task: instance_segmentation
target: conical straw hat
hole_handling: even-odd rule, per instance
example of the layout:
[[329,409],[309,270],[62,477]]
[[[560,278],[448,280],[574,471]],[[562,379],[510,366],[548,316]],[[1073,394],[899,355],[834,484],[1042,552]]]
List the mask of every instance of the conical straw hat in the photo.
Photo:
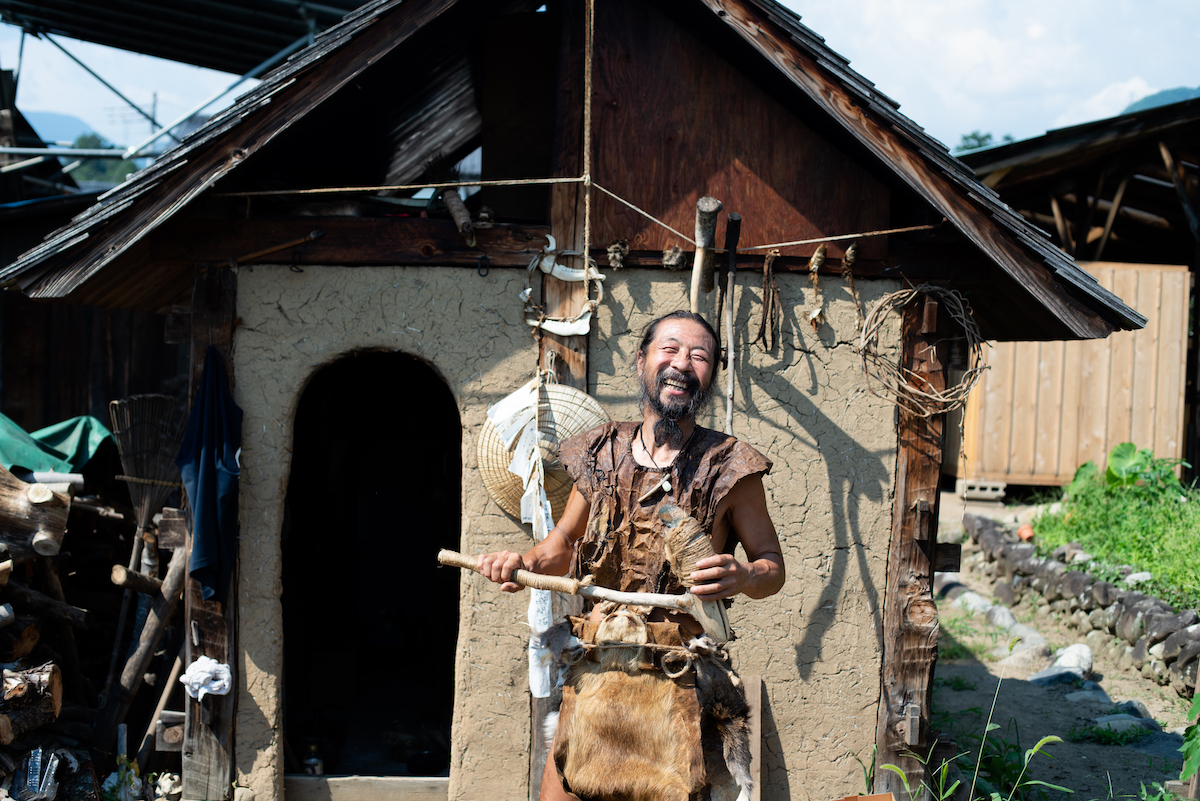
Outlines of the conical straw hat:
[[[573,483],[558,459],[559,444],[565,439],[593,428],[610,419],[598,402],[586,393],[564,385],[549,383],[539,387],[539,428],[542,438],[541,448],[545,475],[545,488],[555,522],[561,517]],[[519,519],[521,500],[524,490],[521,478],[508,470],[514,453],[506,449],[494,425],[486,420],[478,442],[478,461],[483,483],[494,500],[507,513]]]

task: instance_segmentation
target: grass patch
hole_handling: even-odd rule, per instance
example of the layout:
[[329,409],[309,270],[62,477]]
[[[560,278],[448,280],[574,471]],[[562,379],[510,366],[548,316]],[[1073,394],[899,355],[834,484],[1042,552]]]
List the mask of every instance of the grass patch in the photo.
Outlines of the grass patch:
[[1149,733],[1148,729],[1138,726],[1125,729],[1119,731],[1106,726],[1093,726],[1083,727],[1072,727],[1068,734],[1068,739],[1075,742],[1092,742],[1104,745],[1112,745],[1123,746],[1135,742]]
[[950,679],[935,677],[933,683],[935,687],[942,687],[957,691],[972,691],[977,689],[977,683],[970,681],[962,676],[955,676]]
[[1200,490],[1182,486],[1171,471],[1177,461],[1151,458],[1145,451],[1144,467],[1123,479],[1114,479],[1112,467],[1102,474],[1090,462],[1082,467],[1069,487],[1060,512],[1043,514],[1034,522],[1039,552],[1046,556],[1057,546],[1076,541],[1095,558],[1082,567],[1096,579],[1119,583],[1123,576],[1121,566],[1131,566],[1138,571],[1149,571],[1153,578],[1136,589],[1157,596],[1178,607],[1194,608],[1200,604],[1200,560],[1195,559],[1196,531],[1200,530]]

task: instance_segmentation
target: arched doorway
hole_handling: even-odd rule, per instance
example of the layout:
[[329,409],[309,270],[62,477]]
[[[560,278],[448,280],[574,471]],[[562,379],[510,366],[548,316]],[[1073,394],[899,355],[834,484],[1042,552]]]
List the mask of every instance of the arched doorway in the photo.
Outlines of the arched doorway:
[[455,399],[444,381],[428,363],[400,352],[357,351],[318,371],[304,391],[297,410],[283,530],[284,714],[286,773],[304,773],[302,762],[314,747],[328,775],[443,775],[448,767],[455,650],[458,624],[458,571],[437,569],[438,548],[458,548],[460,535],[461,427]]

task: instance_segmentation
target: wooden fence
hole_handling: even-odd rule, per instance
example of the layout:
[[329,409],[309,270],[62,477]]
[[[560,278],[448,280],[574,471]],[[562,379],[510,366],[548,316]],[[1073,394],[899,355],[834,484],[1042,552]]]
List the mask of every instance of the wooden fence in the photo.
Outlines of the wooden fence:
[[[956,478],[1033,485],[1054,485],[1069,482],[1078,466],[1091,459],[1103,468],[1109,449],[1128,440],[1160,457],[1181,458],[1184,443],[1185,377],[1191,275],[1185,266],[1096,262],[1078,263],[1103,285],[1149,319],[1144,330],[1115,333],[1104,340],[990,343],[984,354],[990,369],[973,392],[963,416],[962,441],[958,459],[947,458],[946,464],[957,467]],[[948,448],[958,438],[948,431]],[[957,429],[957,419],[948,428]]]

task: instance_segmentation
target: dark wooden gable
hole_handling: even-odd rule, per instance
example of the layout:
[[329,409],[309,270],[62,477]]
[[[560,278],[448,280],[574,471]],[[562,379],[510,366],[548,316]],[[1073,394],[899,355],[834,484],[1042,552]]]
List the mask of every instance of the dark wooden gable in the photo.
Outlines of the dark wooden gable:
[[[691,237],[697,199],[706,194],[717,198],[743,217],[741,243],[753,245],[883,229],[889,226],[889,191],[863,166],[821,136],[768,91],[737,68],[727,57],[651,3],[634,0],[607,0],[597,5],[594,125],[594,180]],[[595,200],[592,245],[601,248],[618,239],[627,240],[634,251],[654,251],[681,242],[677,236],[599,192]],[[862,239],[859,246],[860,259],[886,259],[887,238]],[[816,244],[783,249],[784,255],[810,256]],[[829,257],[841,257],[849,241],[829,243]]]

